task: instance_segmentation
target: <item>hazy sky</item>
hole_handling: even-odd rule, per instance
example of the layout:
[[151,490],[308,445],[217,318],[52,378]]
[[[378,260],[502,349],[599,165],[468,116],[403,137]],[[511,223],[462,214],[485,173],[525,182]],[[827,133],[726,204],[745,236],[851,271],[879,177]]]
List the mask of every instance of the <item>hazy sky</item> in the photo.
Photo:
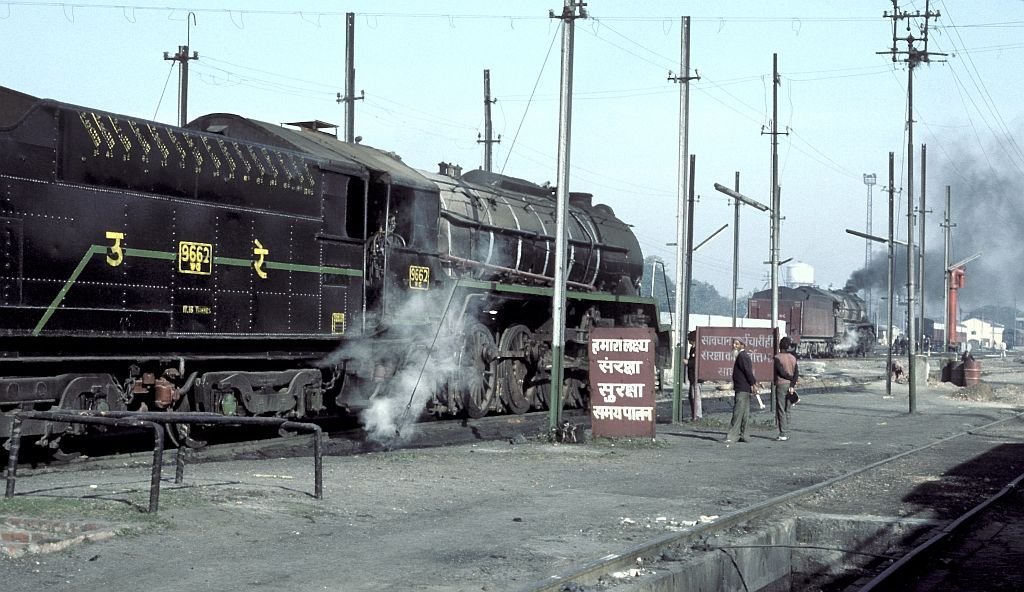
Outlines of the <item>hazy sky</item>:
[[[690,151],[697,159],[696,242],[732,219],[732,206],[712,186],[717,182],[731,187],[737,170],[743,194],[769,204],[771,100],[772,55],[777,52],[781,82],[778,94],[779,156],[783,223],[781,256],[812,264],[818,285],[840,287],[865,263],[865,242],[843,232],[847,228],[866,230],[867,194],[863,173],[875,173],[872,234],[887,234],[887,153],[896,152],[897,189],[905,186],[907,68],[880,54],[892,46],[891,2],[885,0],[676,2],[592,0],[576,28],[571,190],[591,192],[633,226],[647,255],[661,255],[673,268],[677,187],[679,85],[667,81],[668,71],[679,72],[681,15],[691,15],[691,65],[702,77],[691,85]],[[475,169],[482,165],[483,70],[490,69],[494,128],[502,137],[494,152],[494,170],[539,182],[555,181],[560,47],[559,21],[548,17],[549,8],[561,12],[561,0],[473,1],[264,1],[136,2],[6,2],[0,5],[1,84],[31,94],[135,116],[177,122],[177,69],[162,56],[189,42],[200,58],[190,63],[189,117],[222,110],[273,123],[312,119],[344,124],[344,110],[334,99],[344,88],[345,12],[356,12],[356,87],[367,95],[356,104],[356,133],[368,144],[395,152],[415,168],[434,170],[440,160]],[[953,185],[958,207],[978,208],[973,179],[983,179],[1007,211],[1016,211],[1024,176],[1024,158],[1018,142],[1024,122],[1024,37],[1024,0],[946,0],[929,4],[942,15],[931,23],[928,50],[949,54],[914,70],[915,191],[920,189],[920,142],[928,145],[928,249],[939,252],[945,185]],[[768,215],[743,208],[739,285],[744,292],[767,287],[769,248]],[[693,278],[713,283],[724,295],[731,289],[732,243],[731,228],[695,254]],[[981,214],[973,217],[1019,235],[1017,223]],[[907,237],[905,194],[897,207],[897,235]],[[901,3],[901,9],[925,11],[922,1]],[[185,25],[190,9],[197,23]],[[896,31],[906,37],[906,20]]]

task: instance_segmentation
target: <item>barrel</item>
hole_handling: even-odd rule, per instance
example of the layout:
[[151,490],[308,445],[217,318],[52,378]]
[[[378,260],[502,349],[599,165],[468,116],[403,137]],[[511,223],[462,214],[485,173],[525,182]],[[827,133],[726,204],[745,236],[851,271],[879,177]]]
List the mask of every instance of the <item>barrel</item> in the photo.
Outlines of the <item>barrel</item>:
[[981,362],[977,360],[968,358],[970,359],[965,360],[963,365],[964,377],[964,386],[971,386],[980,383],[981,367]]

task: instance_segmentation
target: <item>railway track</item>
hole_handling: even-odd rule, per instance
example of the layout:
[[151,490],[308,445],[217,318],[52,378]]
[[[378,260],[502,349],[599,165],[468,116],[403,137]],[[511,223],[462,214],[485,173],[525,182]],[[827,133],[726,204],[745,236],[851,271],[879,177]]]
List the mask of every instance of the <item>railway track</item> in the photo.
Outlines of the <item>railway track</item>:
[[520,592],[558,592],[589,589],[628,591],[709,589],[749,591],[763,589],[904,590],[925,572],[938,551],[952,553],[942,543],[985,521],[985,511],[1007,508],[999,499],[1019,499],[1022,443],[1008,428],[1019,427],[1024,412],[929,443],[813,485],[765,501],[677,533],[671,533],[530,584]]

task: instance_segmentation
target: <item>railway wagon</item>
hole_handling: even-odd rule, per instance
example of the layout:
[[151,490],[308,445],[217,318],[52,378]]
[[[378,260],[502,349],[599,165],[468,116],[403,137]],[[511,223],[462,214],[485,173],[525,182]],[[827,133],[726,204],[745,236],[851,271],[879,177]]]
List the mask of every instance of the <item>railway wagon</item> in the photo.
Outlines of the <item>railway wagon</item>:
[[[865,302],[852,291],[842,290],[826,290],[811,286],[801,286],[796,288],[780,287],[778,294],[779,319],[786,321],[789,335],[796,345],[798,355],[809,357],[828,357],[848,355],[864,355],[870,352],[874,342],[874,326],[868,321]],[[748,302],[748,315],[752,318],[771,319],[771,290],[756,292]]]
[[[311,122],[285,127],[230,114],[209,114],[180,127],[39,98],[0,87],[0,439],[9,436],[10,423],[2,418],[20,409],[191,410],[233,415],[308,418],[358,413],[386,401],[399,401],[434,414],[480,416],[493,412],[521,413],[548,405],[556,206],[552,189],[520,179],[441,164],[437,173],[414,170],[393,152],[339,141]],[[655,326],[655,303],[636,292],[644,261],[635,235],[607,206],[593,205],[589,194],[573,194],[569,211],[565,405],[583,406],[587,403],[586,338],[593,326]],[[23,431],[54,447],[82,427],[26,421]]]

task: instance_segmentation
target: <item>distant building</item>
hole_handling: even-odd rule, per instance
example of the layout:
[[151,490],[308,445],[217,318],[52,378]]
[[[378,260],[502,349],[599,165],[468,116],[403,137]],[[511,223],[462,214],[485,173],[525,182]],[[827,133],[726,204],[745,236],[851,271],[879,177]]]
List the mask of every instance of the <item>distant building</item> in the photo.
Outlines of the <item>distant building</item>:
[[989,322],[981,319],[971,318],[965,320],[960,323],[964,326],[967,342],[973,346],[990,349],[996,348],[999,344],[1004,342],[1004,326],[1000,324]]

